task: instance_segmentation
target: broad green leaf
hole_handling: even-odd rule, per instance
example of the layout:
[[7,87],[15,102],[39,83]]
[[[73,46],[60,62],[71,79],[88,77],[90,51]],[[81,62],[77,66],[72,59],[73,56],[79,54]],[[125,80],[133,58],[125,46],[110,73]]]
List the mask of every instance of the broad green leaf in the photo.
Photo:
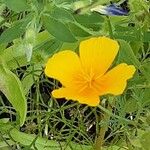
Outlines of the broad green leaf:
[[122,62],[129,64],[133,64],[136,68],[139,68],[140,64],[140,63],[136,57],[131,47],[126,41],[122,40],[118,40],[120,45],[120,48],[117,62],[121,63]]
[[91,1],[85,0],[80,0],[78,1],[74,1],[74,3],[72,5],[73,10],[76,12],[76,11],[79,12],[77,11],[78,9],[80,13],[80,9],[83,8],[87,8],[91,3]]
[[19,12],[27,10],[29,6],[28,5],[26,0],[4,0],[4,2],[8,8],[16,12]]
[[59,49],[64,50],[70,49],[71,50],[76,50],[78,48],[79,44],[79,42],[75,42],[77,43],[63,43],[62,47]]
[[91,35],[89,32],[87,32],[75,24],[73,23],[69,23],[68,25],[70,29],[73,33],[75,36],[80,37],[87,37]]
[[60,48],[62,44],[63,43],[55,39],[50,39],[52,40],[47,40],[42,43],[38,44],[34,49],[36,50],[40,50],[45,53],[45,54],[49,56],[50,55],[51,55],[57,50],[59,49],[57,48]]
[[131,20],[128,16],[109,16],[111,22],[114,26],[116,30],[117,25],[118,26],[125,27],[126,25],[126,28]]
[[54,18],[58,20],[60,20],[64,22],[74,22],[75,20],[71,13],[65,9],[64,8],[54,7],[51,12],[50,15]]
[[46,27],[47,31],[57,39],[64,42],[75,42],[77,41],[74,36],[65,24],[60,21],[53,18],[49,16],[48,18],[48,16],[44,16],[43,18],[45,29]]
[[97,13],[94,13],[90,14],[78,15],[74,15],[74,17],[78,23],[83,24],[86,26],[86,24],[92,24],[103,23],[104,22],[104,18],[100,15]]
[[43,43],[48,40],[50,40],[54,38],[55,37],[51,36],[52,35],[48,33],[50,32],[48,32],[45,30],[37,34],[36,40],[35,43],[36,46],[39,44]]
[[24,32],[26,28],[26,27],[30,20],[30,16],[25,19],[15,22],[12,27],[7,29],[1,34],[0,39],[0,44],[3,43],[11,42],[15,39],[20,37]]
[[20,119],[20,125],[21,127],[24,123],[27,111],[27,104],[23,89],[22,85],[20,81],[14,73],[13,73],[8,69],[1,64],[0,65],[0,89],[5,95],[10,102],[18,113],[19,113]]
[[98,31],[102,29],[102,27],[103,29],[102,24],[82,24],[83,26],[94,31]]
[[74,15],[74,16],[76,20],[76,22],[73,22],[77,27],[82,29],[83,31],[93,35],[99,36],[99,33],[96,31],[99,31],[101,29],[104,22],[104,18],[100,16],[100,15],[96,13],[91,13],[93,14],[76,15]]

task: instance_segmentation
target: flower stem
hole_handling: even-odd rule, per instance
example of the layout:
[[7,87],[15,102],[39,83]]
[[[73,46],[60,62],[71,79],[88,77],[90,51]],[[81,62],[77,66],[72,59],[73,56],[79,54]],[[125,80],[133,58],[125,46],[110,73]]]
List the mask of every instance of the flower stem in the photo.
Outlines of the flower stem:
[[[105,134],[108,129],[110,117],[111,115],[105,112],[104,111],[102,116],[100,116],[101,119],[105,124],[102,125],[100,129],[98,137],[96,139],[95,146],[95,150],[102,150],[102,147],[105,141],[104,140]],[[109,103],[106,108],[108,110],[111,112],[112,112],[112,108]]]
[[109,32],[109,35],[112,39],[114,37],[113,33],[112,24],[111,24],[109,16],[105,16],[107,17],[108,28]]

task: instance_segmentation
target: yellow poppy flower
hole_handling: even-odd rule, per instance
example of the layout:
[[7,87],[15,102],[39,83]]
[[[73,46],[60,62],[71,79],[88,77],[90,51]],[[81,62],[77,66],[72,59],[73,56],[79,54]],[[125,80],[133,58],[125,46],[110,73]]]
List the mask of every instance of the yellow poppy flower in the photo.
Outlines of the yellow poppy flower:
[[87,104],[90,106],[97,106],[100,100],[99,96],[107,94],[111,94],[116,95],[122,94],[126,86],[128,79],[132,78],[135,71],[135,67],[133,65],[129,65],[122,63],[113,68],[108,71],[118,52],[119,48],[117,41],[110,39],[106,37],[100,37],[96,38],[92,38],[81,42],[79,49],[79,56],[74,52],[70,50],[65,50],[57,53],[53,55],[53,57],[48,60],[45,70],[45,74],[50,77],[59,80],[62,84],[64,86],[51,92],[54,98],[64,98],[78,101],[83,104]]

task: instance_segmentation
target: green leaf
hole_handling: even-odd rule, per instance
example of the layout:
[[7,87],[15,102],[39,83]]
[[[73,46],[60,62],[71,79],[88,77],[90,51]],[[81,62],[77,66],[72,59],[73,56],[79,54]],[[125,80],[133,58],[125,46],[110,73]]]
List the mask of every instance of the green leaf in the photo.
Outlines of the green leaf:
[[78,26],[76,25],[78,24],[70,23],[68,25],[70,29],[73,33],[75,36],[82,37],[87,37],[91,35],[91,34],[87,32]]
[[128,64],[132,64],[137,68],[139,68],[140,64],[140,63],[136,57],[131,47],[127,42],[123,40],[119,40],[120,48],[118,58],[117,63],[119,63],[123,62]]
[[87,25],[85,24],[90,24],[103,23],[104,22],[104,18],[100,15],[99,14],[94,12],[95,13],[90,14],[76,15],[74,15],[75,18],[78,23],[84,24]]
[[[77,21],[73,22],[75,24],[74,27],[77,31],[77,27],[79,31],[80,28],[79,35],[82,31],[83,33],[84,35],[86,31],[87,32],[86,35],[87,33],[90,34],[94,35],[99,36],[99,33],[96,31],[99,31],[101,29],[104,22],[104,18],[100,16],[100,15],[96,13],[91,13],[93,14],[76,15],[74,15],[74,16],[76,20]],[[80,30],[82,29],[83,31]],[[78,34],[77,32],[76,34]]]
[[134,41],[135,43],[135,41],[139,42],[142,38],[142,35],[141,30],[136,27],[127,27],[116,25],[115,27],[114,38],[121,39],[128,41]]
[[49,40],[51,39],[47,40],[37,45],[34,49],[35,50],[42,50],[42,51],[46,53],[44,54],[47,54],[49,56],[53,54],[57,49],[61,47],[62,44],[63,43],[55,39],[53,39]]
[[[0,141],[0,150],[10,150],[10,148],[8,147],[12,145],[15,144],[13,141],[10,140],[7,140],[7,144],[6,141]],[[8,145],[9,143],[9,146]]]
[[27,65],[27,61],[26,59],[25,52],[23,50],[23,46],[21,45],[15,45],[14,43],[14,45],[6,49],[2,52],[1,57],[2,57],[4,61],[7,65],[9,68],[10,69],[15,69],[21,66],[23,66]]
[[16,12],[19,12],[24,11],[28,9],[27,1],[25,0],[4,0],[4,2],[8,8]]
[[71,143],[60,142],[52,140],[48,140],[48,139],[35,136],[36,135],[28,134],[19,131],[15,128],[14,128],[8,124],[4,124],[0,123],[0,130],[7,133],[9,132],[10,135],[13,140],[29,148],[30,150],[31,146],[33,150],[33,145],[39,150],[58,150],[62,149],[69,150],[95,150],[92,147],[92,146],[77,144],[79,143],[69,142]]
[[64,8],[54,7],[51,12],[50,15],[54,18],[58,20],[60,20],[64,22],[74,22],[75,20],[71,13],[65,9]]
[[39,77],[39,75],[40,75],[42,71],[41,66],[42,68],[41,64],[35,64],[34,67],[32,66],[29,67],[23,77],[22,82],[23,87],[25,95],[26,95],[31,87]]
[[103,26],[102,28],[102,24],[82,24],[83,26],[94,31],[97,31],[102,30]]
[[1,64],[0,65],[0,89],[5,95],[10,102],[18,113],[19,113],[20,119],[20,126],[22,126],[25,120],[26,115],[27,111],[27,104],[23,89],[22,85],[20,81],[14,73],[13,73],[8,69]]
[[[19,42],[14,42],[16,43],[12,46],[8,48],[3,50],[0,54],[3,59],[9,68],[11,70],[15,69],[19,67],[28,65],[28,64],[25,53],[24,48],[24,43],[20,42],[20,40],[17,41]],[[36,39],[35,45],[33,49],[33,53],[32,60],[30,60],[34,62],[35,63],[41,63],[41,64],[45,63],[45,57],[46,58],[47,58],[47,54],[45,53],[43,53],[44,49],[46,52],[47,48],[49,49],[48,54],[51,54],[49,53],[54,52],[61,42],[57,40],[57,42],[55,44],[51,45],[52,50],[53,51],[49,50],[50,47],[47,47],[50,45],[47,45],[47,41],[49,41],[54,38],[48,32],[44,31],[37,34]],[[40,54],[41,59],[37,58],[37,54],[38,55]],[[43,60],[44,60],[44,61],[40,61]],[[42,54],[41,52],[42,51]]]
[[62,47],[59,49],[64,50],[68,49],[72,50],[76,50],[78,48],[79,44],[79,42],[75,42],[77,43],[63,43]]
[[46,28],[49,33],[59,40],[64,42],[68,42],[72,43],[70,42],[75,42],[77,41],[74,36],[64,23],[63,23],[60,21],[53,18],[49,16],[48,18],[48,16],[44,16],[43,20],[45,28]]
[[0,44],[2,43],[6,43],[11,42],[15,39],[20,37],[25,31],[26,27],[30,20],[30,16],[25,19],[15,22],[12,27],[7,29],[1,34],[0,39]]
[[36,47],[39,43],[41,44],[48,40],[50,40],[54,38],[54,37],[49,34],[50,33],[45,30],[37,34],[36,41],[35,39],[35,43]]

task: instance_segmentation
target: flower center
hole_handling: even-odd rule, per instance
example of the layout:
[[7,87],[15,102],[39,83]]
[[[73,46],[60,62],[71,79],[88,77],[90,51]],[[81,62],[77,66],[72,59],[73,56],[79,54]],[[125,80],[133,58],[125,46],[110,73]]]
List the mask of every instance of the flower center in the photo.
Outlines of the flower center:
[[94,81],[94,76],[93,72],[91,72],[85,76],[84,77],[85,82],[86,82],[89,88],[92,88],[92,84]]
[[87,89],[88,90],[92,89],[91,90],[94,88],[95,80],[95,75],[92,69],[90,70],[88,71],[90,72],[85,72],[83,71],[82,73],[78,74],[78,77],[77,75],[75,82],[76,80],[76,87],[78,87],[78,91],[81,92]]

